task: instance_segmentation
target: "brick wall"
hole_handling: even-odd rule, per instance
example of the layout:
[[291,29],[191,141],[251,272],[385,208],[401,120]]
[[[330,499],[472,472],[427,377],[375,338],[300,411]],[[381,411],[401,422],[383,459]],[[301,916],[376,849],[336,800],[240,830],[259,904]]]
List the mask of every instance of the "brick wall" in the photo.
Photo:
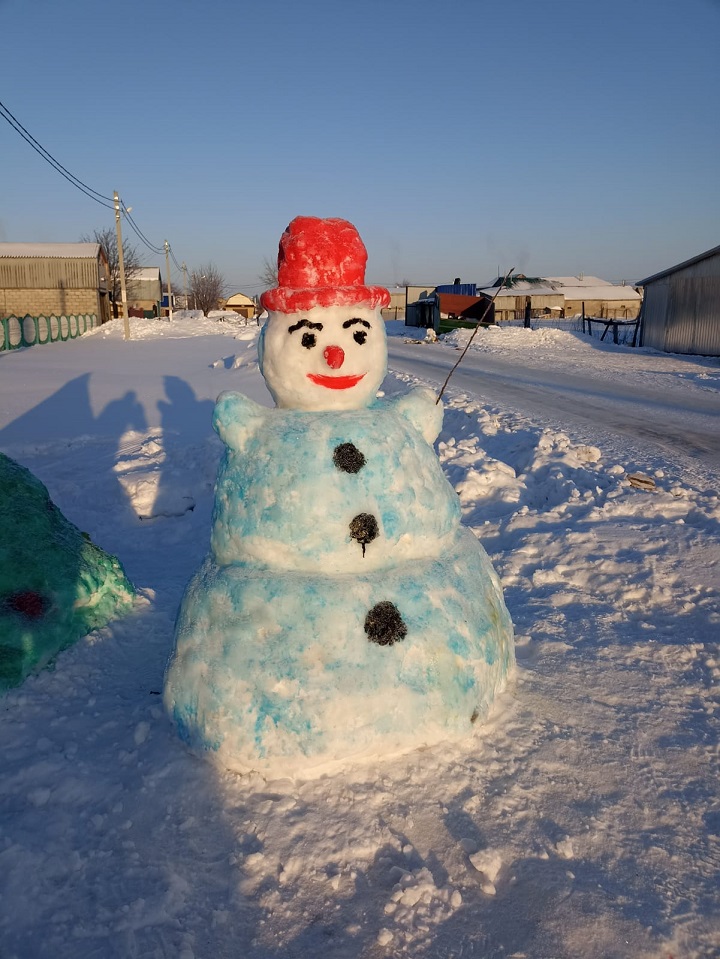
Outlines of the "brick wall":
[[100,299],[97,290],[69,289],[5,289],[0,291],[0,316],[16,315],[21,316],[28,314],[35,316],[44,315],[65,315],[92,314],[101,315]]

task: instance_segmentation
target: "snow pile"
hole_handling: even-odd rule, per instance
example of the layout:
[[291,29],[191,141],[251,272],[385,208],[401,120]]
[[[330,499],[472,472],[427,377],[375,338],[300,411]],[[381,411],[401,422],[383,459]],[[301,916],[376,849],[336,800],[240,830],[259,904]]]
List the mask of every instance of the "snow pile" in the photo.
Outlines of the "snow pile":
[[[255,345],[213,323],[212,334],[188,325],[173,338],[161,335],[123,342],[121,320],[88,337],[0,356],[0,448],[39,475],[66,516],[119,557],[141,594],[131,615],[88,636],[59,656],[55,666],[4,696],[0,738],[0,938],[4,958],[113,959],[135,955],[304,959],[317,956],[551,956],[590,959],[707,959],[720,951],[718,741],[720,661],[720,506],[717,469],[704,453],[665,452],[656,438],[678,410],[687,435],[712,437],[720,410],[719,361],[589,346],[586,387],[596,390],[589,364],[619,394],[630,384],[652,402],[633,438],[607,417],[586,428],[550,406],[556,387],[534,391],[529,411],[495,395],[481,401],[459,374],[451,382],[438,447],[446,474],[460,492],[462,513],[494,560],[516,628],[518,664],[514,685],[497,700],[490,720],[469,743],[431,748],[309,783],[214,774],[187,754],[163,712],[160,696],[176,610],[186,583],[208,550],[214,476],[224,447],[208,427],[216,395],[238,389],[269,408],[272,402],[254,361]],[[195,509],[142,521],[117,477],[152,461],[160,476],[156,495],[193,496]],[[408,346],[392,336],[391,368],[409,369],[382,384],[388,398],[430,375],[423,359],[437,351],[453,363],[458,351],[439,345]],[[532,375],[559,380],[575,337],[568,333]],[[517,396],[527,373],[522,347],[513,361]],[[653,479],[651,490],[631,485],[637,472]]]

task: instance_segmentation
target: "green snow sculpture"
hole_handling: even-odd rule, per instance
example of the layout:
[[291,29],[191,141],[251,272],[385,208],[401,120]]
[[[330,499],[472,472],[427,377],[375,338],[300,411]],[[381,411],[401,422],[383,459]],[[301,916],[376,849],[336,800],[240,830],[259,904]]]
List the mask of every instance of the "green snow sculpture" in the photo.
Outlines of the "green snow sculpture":
[[0,691],[22,683],[29,674],[46,666],[59,652],[90,632],[129,610],[133,602],[134,590],[118,560],[92,543],[89,537],[67,520],[51,500],[46,488],[28,469],[0,453],[0,679]]

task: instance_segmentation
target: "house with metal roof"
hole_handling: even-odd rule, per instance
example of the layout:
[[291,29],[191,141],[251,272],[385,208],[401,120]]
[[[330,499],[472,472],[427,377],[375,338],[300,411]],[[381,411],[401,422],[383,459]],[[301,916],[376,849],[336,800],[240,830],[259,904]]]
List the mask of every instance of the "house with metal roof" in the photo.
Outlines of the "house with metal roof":
[[632,284],[614,284],[596,277],[582,274],[572,277],[545,277],[553,288],[562,294],[564,299],[564,316],[571,316],[580,314],[609,319],[636,319],[642,303],[642,296]]
[[139,267],[133,271],[126,283],[128,310],[130,316],[146,317],[159,316],[163,297],[161,272],[159,267]]
[[720,352],[720,245],[640,281],[637,285],[645,289],[641,323],[641,345],[668,352],[718,356]]
[[492,285],[483,289],[483,293],[495,297],[495,313],[497,321],[523,318],[528,310],[533,317],[567,317],[581,314],[608,319],[635,319],[639,313],[642,297],[632,285],[616,285],[597,277],[581,275],[573,277],[527,277],[522,274],[514,274],[507,278],[503,287],[497,290],[504,278],[498,277]]
[[91,315],[95,318],[93,325],[107,321],[111,315],[109,301],[110,276],[107,258],[99,243],[0,243],[0,318],[44,315],[65,316]]
[[498,277],[490,286],[483,288],[480,292],[494,300],[495,320],[499,322],[524,318],[527,312],[534,317],[546,315],[557,317],[564,315],[564,297],[545,278],[535,277],[527,277],[523,274],[514,274],[507,277]]

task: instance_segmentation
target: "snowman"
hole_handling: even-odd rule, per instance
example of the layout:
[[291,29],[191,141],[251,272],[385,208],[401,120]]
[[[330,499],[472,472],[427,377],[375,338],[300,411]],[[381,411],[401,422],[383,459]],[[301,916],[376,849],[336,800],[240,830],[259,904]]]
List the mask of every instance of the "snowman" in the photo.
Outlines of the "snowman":
[[177,620],[174,651],[167,669],[164,702],[182,738],[196,751],[235,771],[307,778],[353,762],[467,737],[488,711],[514,663],[512,626],[497,575],[474,533],[461,525],[458,496],[445,478],[433,447],[442,423],[442,408],[431,391],[421,387],[389,400],[377,397],[387,364],[385,323],[379,310],[390,302],[386,289],[365,285],[366,250],[354,226],[345,220],[296,217],[279,241],[278,286],[260,297],[269,317],[259,337],[259,366],[277,407],[268,409],[233,391],[219,395],[212,423],[226,446],[216,481],[210,552],[186,589]]

